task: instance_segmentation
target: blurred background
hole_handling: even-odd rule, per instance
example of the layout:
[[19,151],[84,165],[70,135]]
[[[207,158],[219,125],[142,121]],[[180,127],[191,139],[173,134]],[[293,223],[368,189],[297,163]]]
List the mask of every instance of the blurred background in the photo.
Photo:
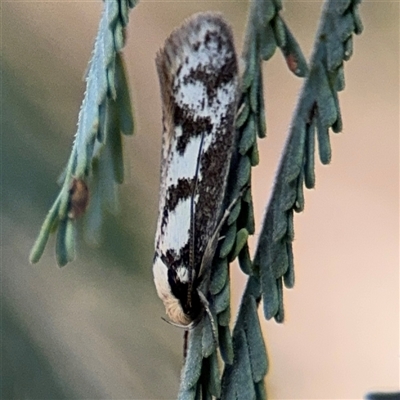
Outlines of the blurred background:
[[[56,182],[69,156],[84,88],[83,77],[90,56],[102,6],[101,1],[31,1],[2,3],[2,88],[1,203],[2,207],[1,300],[1,386],[3,399],[172,399],[177,396],[182,356],[182,332],[160,320],[165,310],[154,289],[151,270],[158,197],[161,120],[160,97],[154,59],[168,33],[186,17],[200,10],[220,10],[232,25],[239,54],[247,15],[248,2],[198,1],[159,2],[142,0],[131,13],[125,52],[136,120],[136,136],[125,139],[126,181],[120,188],[120,215],[106,217],[101,247],[93,248],[79,240],[77,261],[59,270],[54,259],[54,236],[50,240],[40,263],[32,267],[27,258],[48,209],[59,191]],[[271,364],[266,383],[270,399],[361,399],[369,390],[395,390],[399,388],[399,13],[399,2],[364,2],[360,8],[366,31],[355,39],[354,57],[345,66],[346,88],[340,96],[344,125],[343,134],[332,136],[333,162],[326,168],[317,163],[317,190],[307,191],[305,212],[295,217],[296,288],[285,292],[286,321],[282,326],[261,317]],[[261,163],[253,172],[256,221],[260,223],[302,80],[290,74],[279,51],[264,68],[268,137],[259,143]],[[322,2],[318,1],[286,1],[283,15],[307,56],[310,52]],[[246,279],[233,264],[233,302],[236,308]]]

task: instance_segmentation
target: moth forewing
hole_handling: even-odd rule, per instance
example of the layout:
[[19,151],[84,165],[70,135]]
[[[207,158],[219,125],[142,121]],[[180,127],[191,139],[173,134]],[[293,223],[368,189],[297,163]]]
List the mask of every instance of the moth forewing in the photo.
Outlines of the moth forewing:
[[163,124],[159,212],[155,242],[155,254],[153,271],[156,289],[166,308],[166,312],[171,321],[177,324],[188,326],[201,317],[204,307],[208,307],[207,298],[209,272],[219,233],[228,173],[235,140],[234,125],[238,91],[238,68],[231,29],[219,14],[201,13],[193,16],[171,34],[158,54],[156,61],[161,89],[163,116]]

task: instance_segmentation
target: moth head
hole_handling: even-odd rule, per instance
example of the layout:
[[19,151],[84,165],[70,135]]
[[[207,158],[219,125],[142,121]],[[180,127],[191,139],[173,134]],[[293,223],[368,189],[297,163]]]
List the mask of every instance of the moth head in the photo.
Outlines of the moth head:
[[158,295],[163,302],[165,307],[167,316],[173,323],[186,326],[193,322],[193,318],[191,313],[184,309],[184,305],[187,299],[187,291],[189,275],[187,269],[181,267],[176,270],[167,267],[167,266],[157,254],[156,254],[153,265],[153,270],[154,280],[157,292]]

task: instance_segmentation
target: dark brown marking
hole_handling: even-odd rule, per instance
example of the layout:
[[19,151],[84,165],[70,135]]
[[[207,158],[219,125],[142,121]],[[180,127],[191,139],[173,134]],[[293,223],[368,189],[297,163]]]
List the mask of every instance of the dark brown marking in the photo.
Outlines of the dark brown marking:
[[218,71],[218,73],[216,73],[215,69],[207,65],[206,66],[200,65],[195,69],[191,69],[190,74],[183,77],[183,82],[185,85],[194,83],[197,81],[202,82],[206,88],[206,92],[208,100],[208,103],[210,106],[215,99],[217,91],[224,85],[232,81],[235,76],[237,71],[236,60],[235,56],[232,54],[231,58],[227,58],[223,66]]
[[69,201],[68,218],[75,219],[79,217],[84,214],[86,210],[89,203],[89,190],[87,185],[84,180],[78,178],[74,178],[71,184],[69,192]]
[[202,178],[197,185],[198,201],[195,208],[195,270],[197,274],[200,267],[202,258],[209,239],[215,228],[221,215],[223,199],[225,194],[225,187],[226,179],[229,167],[229,163],[235,139],[235,134],[233,126],[235,105],[234,104],[225,117],[225,124],[221,125],[215,136],[215,139],[206,152],[202,154],[200,162],[200,173]]
[[182,135],[177,139],[177,143],[176,148],[180,156],[184,153],[191,138],[199,136],[205,133],[210,134],[213,129],[213,125],[210,117],[195,117],[195,114],[190,110],[182,108],[175,104],[174,107],[174,115],[173,119],[175,126],[182,126]]
[[194,183],[193,179],[179,178],[176,185],[172,185],[168,187],[167,191],[166,208],[169,211],[173,211],[181,200],[184,200],[192,196]]

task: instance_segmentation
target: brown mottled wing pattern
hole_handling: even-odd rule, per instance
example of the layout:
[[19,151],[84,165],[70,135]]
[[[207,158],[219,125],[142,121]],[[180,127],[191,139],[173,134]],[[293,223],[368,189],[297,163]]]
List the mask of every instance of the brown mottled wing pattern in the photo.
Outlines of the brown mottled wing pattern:
[[181,281],[186,280],[185,271],[189,271],[189,280],[196,279],[206,246],[216,227],[220,218],[230,160],[235,139],[234,121],[237,101],[237,62],[230,28],[218,14],[202,13],[193,17],[171,34],[157,57],[157,67],[160,80],[163,106],[163,142],[161,170],[160,206],[155,245],[156,251],[168,268],[181,271]]

